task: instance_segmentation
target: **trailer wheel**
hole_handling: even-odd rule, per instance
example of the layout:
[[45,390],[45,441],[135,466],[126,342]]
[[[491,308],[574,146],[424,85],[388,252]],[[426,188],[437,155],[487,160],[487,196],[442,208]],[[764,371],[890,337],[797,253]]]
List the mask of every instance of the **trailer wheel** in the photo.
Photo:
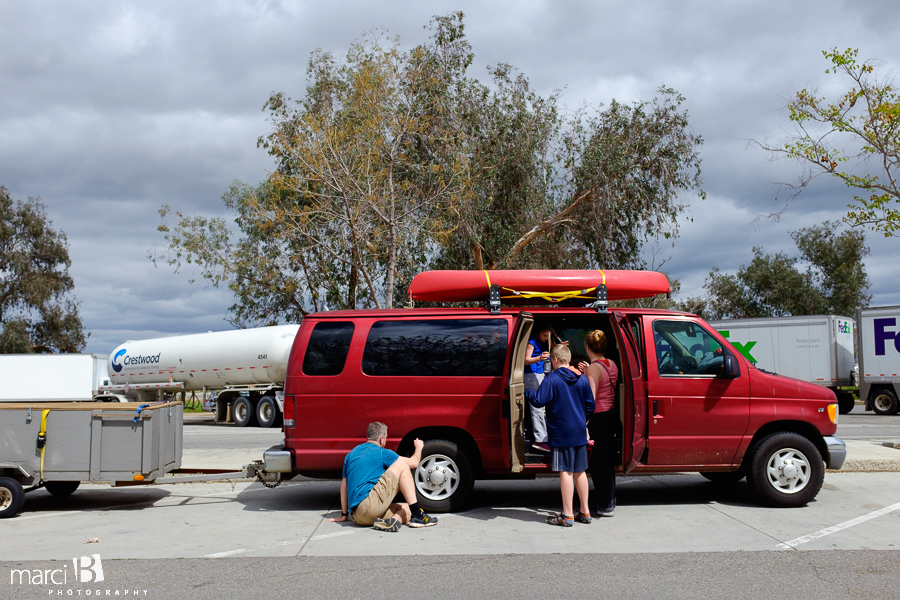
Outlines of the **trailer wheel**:
[[474,478],[470,460],[455,442],[444,440],[430,440],[425,441],[421,459],[413,474],[419,504],[426,510],[433,512],[450,512],[458,509],[469,499],[474,483]]
[[76,491],[80,484],[80,481],[48,481],[44,483],[45,489],[51,494],[58,497],[65,497],[70,495]]
[[790,432],[783,432],[770,435],[756,444],[749,463],[748,482],[768,505],[778,507],[795,507],[804,506],[817,495],[824,481],[824,462],[816,446],[806,437]]
[[21,484],[14,479],[6,477],[0,477],[0,518],[9,518],[15,516],[21,508],[24,502],[24,490]]
[[898,401],[896,396],[888,389],[880,389],[873,393],[872,407],[874,412],[879,415],[892,415],[898,412]]
[[256,419],[253,405],[249,398],[240,395],[233,403],[233,418],[236,425],[240,427],[245,427],[254,424]]
[[278,411],[276,400],[273,396],[263,396],[258,402],[256,410],[256,415],[259,426],[266,428],[273,426],[277,421],[279,412]]
[[837,391],[836,393],[839,411],[840,414],[847,414],[852,411],[855,405],[855,400],[852,394],[846,391]]

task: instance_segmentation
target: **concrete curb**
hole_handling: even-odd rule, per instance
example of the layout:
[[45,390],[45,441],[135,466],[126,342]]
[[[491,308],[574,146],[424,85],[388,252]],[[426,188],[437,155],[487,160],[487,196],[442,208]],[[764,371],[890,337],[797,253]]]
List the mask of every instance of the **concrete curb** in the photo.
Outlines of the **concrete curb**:
[[830,470],[827,472],[900,472],[900,443],[889,441],[878,441],[846,440],[848,457],[840,470]]

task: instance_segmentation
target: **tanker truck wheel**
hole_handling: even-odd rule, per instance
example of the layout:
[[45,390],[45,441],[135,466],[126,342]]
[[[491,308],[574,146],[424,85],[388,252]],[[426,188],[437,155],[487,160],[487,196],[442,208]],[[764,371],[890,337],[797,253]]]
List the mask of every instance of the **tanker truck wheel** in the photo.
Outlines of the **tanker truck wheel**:
[[256,419],[255,412],[253,405],[249,398],[240,395],[233,403],[233,418],[236,425],[240,427],[245,427],[254,424]]
[[266,395],[262,397],[259,401],[256,408],[256,416],[259,426],[266,428],[273,426],[277,422],[279,413],[275,397]]
[[24,490],[22,485],[14,479],[6,477],[0,477],[0,518],[9,518],[15,516],[21,508],[24,502]]

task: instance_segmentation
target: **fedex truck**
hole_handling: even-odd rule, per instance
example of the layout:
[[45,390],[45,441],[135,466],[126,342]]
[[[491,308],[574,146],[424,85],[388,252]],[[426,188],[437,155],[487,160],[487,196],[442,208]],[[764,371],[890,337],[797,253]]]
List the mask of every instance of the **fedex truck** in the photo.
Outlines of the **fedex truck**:
[[710,321],[713,326],[753,364],[760,369],[830,388],[837,397],[841,414],[846,414],[853,409],[855,402],[852,394],[838,388],[854,385],[854,322],[851,318],[833,315],[800,316]]
[[859,309],[857,316],[857,324],[859,335],[859,382],[860,398],[864,400],[866,410],[871,410],[880,415],[892,415],[900,412],[898,401],[900,397],[900,306]]
[[101,387],[104,393],[121,395],[132,401],[147,402],[162,400],[166,397],[199,393],[204,397],[211,391],[216,391],[215,408],[217,422],[233,422],[239,426],[258,425],[265,428],[275,425],[281,417],[283,405],[283,390],[289,354],[299,325],[278,326],[205,333],[126,342],[114,349],[107,363],[109,384]]

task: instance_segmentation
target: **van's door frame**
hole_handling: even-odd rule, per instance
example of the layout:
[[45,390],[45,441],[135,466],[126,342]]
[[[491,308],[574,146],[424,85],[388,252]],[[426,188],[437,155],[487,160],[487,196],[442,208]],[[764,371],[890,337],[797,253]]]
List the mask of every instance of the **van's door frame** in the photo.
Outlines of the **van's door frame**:
[[510,469],[512,473],[519,473],[523,471],[525,463],[525,436],[524,432],[525,406],[524,366],[528,344],[534,321],[531,313],[521,312],[518,319],[519,323],[512,348],[509,381],[509,433]]
[[625,401],[631,405],[630,415],[626,409],[626,415],[630,416],[631,426],[626,422],[623,428],[626,434],[624,442],[624,474],[628,473],[638,466],[646,448],[648,394],[643,375],[641,350],[633,336],[628,318],[625,314],[612,309],[617,340],[622,352],[623,367],[625,388]]

